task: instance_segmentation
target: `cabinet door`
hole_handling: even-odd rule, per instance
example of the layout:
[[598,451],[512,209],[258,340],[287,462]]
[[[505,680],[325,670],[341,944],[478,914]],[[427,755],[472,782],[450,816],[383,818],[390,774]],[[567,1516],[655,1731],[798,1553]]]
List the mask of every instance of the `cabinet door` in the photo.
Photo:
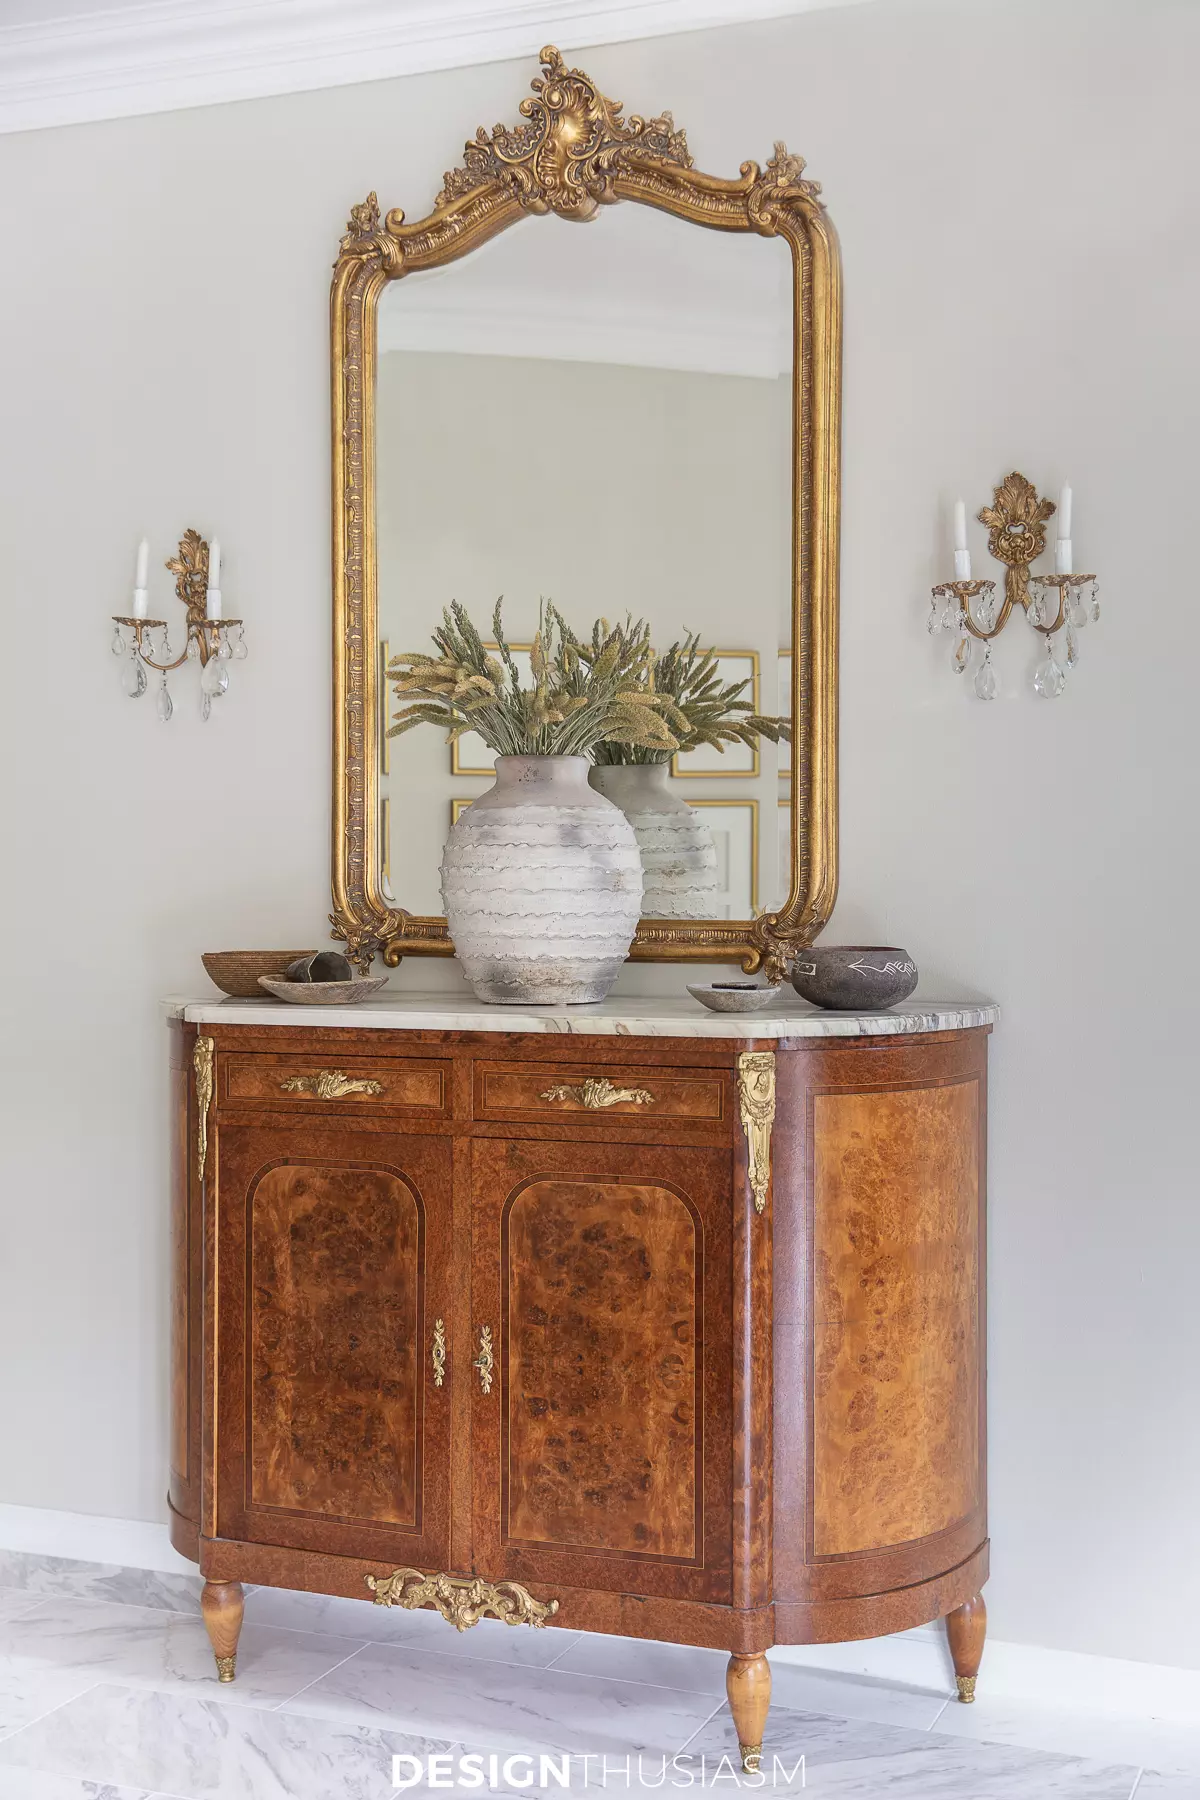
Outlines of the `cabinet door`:
[[487,1140],[472,1145],[474,1199],[472,1293],[474,1355],[495,1367],[473,1370],[473,1524],[476,1569],[486,1578],[726,1602],[730,1593],[732,1361],[730,1227],[732,1159],[728,1149],[697,1150],[631,1144]]
[[292,1118],[285,1121],[221,1124],[217,1153],[217,1299],[209,1315],[218,1377],[215,1429],[216,1517],[219,1536],[292,1548],[445,1568],[448,1543],[448,1375],[435,1365],[435,1329],[447,1317],[451,1151],[449,1139]]

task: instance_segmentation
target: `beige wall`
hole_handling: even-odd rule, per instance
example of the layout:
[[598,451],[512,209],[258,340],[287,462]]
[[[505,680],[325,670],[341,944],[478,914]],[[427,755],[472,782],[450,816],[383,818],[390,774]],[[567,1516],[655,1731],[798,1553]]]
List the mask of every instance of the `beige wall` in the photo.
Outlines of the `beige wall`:
[[[1155,0],[946,5],[900,0],[739,30],[592,51],[579,59],[633,110],[673,106],[702,168],[729,170],[785,135],[825,185],[846,260],[842,894],[834,934],[909,944],[925,968],[925,989],[994,993],[1007,1009],[993,1044],[991,1246],[993,1632],[1012,1640],[1195,1666],[1198,1502],[1195,1089],[1196,671],[1200,666],[1193,552],[1199,279],[1193,126],[1200,11]],[[477,122],[512,117],[531,70],[509,66],[1,139],[0,564],[5,605],[2,1141],[0,1145],[0,1498],[29,1504],[159,1518],[164,1484],[165,1088],[157,995],[203,985],[196,958],[205,947],[316,939],[327,911],[328,673],[326,275],[348,206],[376,186],[384,202],[418,210]],[[945,574],[948,509],[957,491],[976,505],[1013,465],[1048,485],[1075,482],[1078,553],[1105,575],[1107,612],[1062,703],[1028,695],[1029,636],[1017,625],[999,649],[1006,696],[989,709],[968,701],[923,630],[929,581]],[[229,549],[227,597],[247,614],[252,655],[208,728],[185,702],[169,729],[119,694],[104,621],[125,600],[133,543],[147,529],[161,558],[186,523],[218,530]],[[680,970],[638,974],[676,988]]]

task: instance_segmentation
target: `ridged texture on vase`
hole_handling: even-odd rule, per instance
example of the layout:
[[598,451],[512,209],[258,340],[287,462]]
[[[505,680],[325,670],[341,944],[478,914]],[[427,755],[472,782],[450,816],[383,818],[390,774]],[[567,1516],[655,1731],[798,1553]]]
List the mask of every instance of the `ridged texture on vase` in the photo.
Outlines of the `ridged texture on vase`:
[[644,881],[642,916],[657,919],[715,918],[718,906],[717,854],[712,834],[702,814],[669,789],[667,765],[611,765],[594,767],[589,778],[592,786],[620,807],[633,829],[641,857]]
[[[499,1003],[581,1003],[604,998],[626,958],[642,908],[641,862],[633,830],[619,810],[588,791],[583,759],[513,759],[499,759],[497,789],[462,813],[447,839],[441,867],[443,903],[458,957],[478,998]],[[582,765],[576,770],[550,772],[537,801],[531,803],[500,765],[539,761]],[[553,803],[546,786],[583,801],[578,805]]]

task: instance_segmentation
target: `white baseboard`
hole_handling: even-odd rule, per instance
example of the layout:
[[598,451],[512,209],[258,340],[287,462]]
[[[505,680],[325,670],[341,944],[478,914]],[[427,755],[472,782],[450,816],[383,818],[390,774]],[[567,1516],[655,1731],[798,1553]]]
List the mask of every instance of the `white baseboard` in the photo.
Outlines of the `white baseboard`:
[[[1102,1712],[1130,1720],[1149,1719],[1193,1724],[1200,1715],[1200,1671],[1011,1643],[988,1638],[980,1680],[990,1698],[1036,1702],[1070,1712]],[[0,1504],[0,1548],[170,1573],[196,1574],[195,1565],[178,1555],[170,1544],[166,1525]],[[829,1670],[943,1693],[954,1692],[953,1672],[942,1628],[931,1624],[893,1636],[844,1644],[778,1647],[770,1653],[773,1661]]]
[[171,1573],[196,1573],[196,1565],[180,1556],[172,1547],[165,1524],[0,1504],[0,1548],[84,1561]]
[[[1142,1719],[1194,1724],[1200,1716],[1200,1671],[1008,1642],[988,1638],[979,1680],[989,1699],[1033,1702],[1074,1713],[1105,1713],[1129,1720]],[[777,1647],[770,1653],[772,1660],[841,1672],[941,1692],[954,1693],[953,1669],[942,1628],[931,1625],[890,1637],[831,1645]]]

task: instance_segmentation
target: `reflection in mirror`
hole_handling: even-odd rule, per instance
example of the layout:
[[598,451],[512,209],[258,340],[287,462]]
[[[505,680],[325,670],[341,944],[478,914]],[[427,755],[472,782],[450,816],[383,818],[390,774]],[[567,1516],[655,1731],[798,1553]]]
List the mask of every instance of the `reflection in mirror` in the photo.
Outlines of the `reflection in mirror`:
[[[524,219],[469,258],[389,284],[380,301],[376,414],[379,638],[391,652],[431,651],[430,634],[452,599],[463,605],[486,638],[498,594],[510,643],[526,661],[542,598],[552,599],[580,637],[590,637],[594,619],[645,618],[659,653],[691,632],[718,654],[721,680],[740,684],[755,713],[790,714],[792,334],[791,259],[782,240],[701,230],[637,204],[620,204],[584,227],[554,219]],[[704,745],[651,766],[595,770],[592,782],[630,814],[659,814],[660,844],[674,845],[654,879],[642,834],[646,917],[746,919],[785,900],[789,886],[789,745],[762,739],[753,744]],[[489,787],[493,757],[474,733],[449,746],[426,726],[386,742],[380,774],[385,898],[416,913],[441,913],[438,864],[453,817]],[[686,883],[671,876],[671,854],[696,864]],[[387,715],[399,705],[391,688],[380,684]]]

